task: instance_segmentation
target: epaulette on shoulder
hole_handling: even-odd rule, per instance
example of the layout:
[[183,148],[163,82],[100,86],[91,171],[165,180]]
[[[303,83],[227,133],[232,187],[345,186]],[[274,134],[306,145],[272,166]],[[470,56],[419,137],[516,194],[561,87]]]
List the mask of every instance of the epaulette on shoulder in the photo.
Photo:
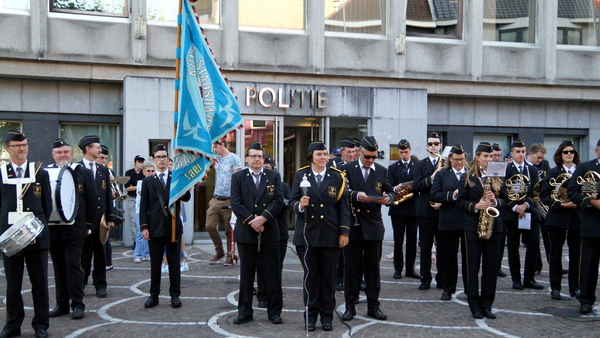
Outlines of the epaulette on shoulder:
[[328,167],[332,170],[333,170],[339,173],[340,173],[344,172],[332,166]]
[[308,166],[302,167],[297,170],[298,172],[306,169],[310,167],[310,165],[306,165]]

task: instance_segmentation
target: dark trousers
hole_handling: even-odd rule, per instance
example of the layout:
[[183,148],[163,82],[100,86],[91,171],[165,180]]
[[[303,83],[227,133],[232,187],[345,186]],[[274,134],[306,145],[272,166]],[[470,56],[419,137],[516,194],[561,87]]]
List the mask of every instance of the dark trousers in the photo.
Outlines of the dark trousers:
[[579,289],[579,272],[580,250],[580,231],[568,230],[563,228],[552,226],[545,226],[549,244],[550,256],[549,262],[550,274],[550,283],[552,291],[561,291],[562,268],[562,260],[563,246],[566,239],[569,249],[569,274],[568,279],[570,292]]
[[520,244],[520,237],[523,236],[523,241],[527,247],[526,250],[523,281],[526,283],[533,281],[534,277],[539,250],[540,233],[539,226],[539,222],[531,221],[531,230],[526,230],[518,229],[518,222],[514,221],[503,221],[503,222],[507,228],[508,252],[509,264],[511,277],[513,282],[521,282],[521,275],[520,271],[521,267],[519,250]]
[[382,241],[376,240],[363,240],[362,230],[360,226],[351,228],[349,244],[343,249],[343,253],[345,261],[345,281],[344,286],[345,294],[346,310],[350,310],[355,311],[355,305],[359,297],[360,286],[361,278],[364,272],[366,287],[365,291],[367,298],[368,310],[373,311],[379,309],[380,277],[380,263],[382,252]]
[[336,265],[338,261],[340,252],[339,248],[310,247],[300,246],[296,246],[299,258],[302,264],[304,271],[304,287],[303,294],[305,307],[308,304],[308,322],[314,324],[320,313],[322,323],[332,323],[336,303],[335,296],[335,282]]
[[593,305],[596,299],[595,293],[598,279],[598,269],[600,261],[600,238],[593,238],[581,237],[581,250],[580,273],[580,287],[581,293],[579,298],[580,304],[589,304]]
[[[93,282],[96,290],[102,289],[106,289],[107,285],[106,276],[106,267],[105,250],[104,245],[101,244],[98,231],[92,231],[92,233],[85,238],[82,250],[81,259],[81,265],[84,271],[84,285],[87,285],[90,274],[92,274]],[[93,273],[91,273],[92,263],[92,256],[93,258]]]
[[[260,274],[257,269],[257,300],[260,301],[267,301],[264,285],[269,282]],[[283,267],[283,262],[286,255],[287,250],[287,246],[288,240],[279,240],[279,253],[280,261],[279,268],[280,280]]]
[[502,262],[504,255],[505,248],[507,235],[506,228],[504,228],[501,234],[501,238],[500,243],[501,241],[499,256],[498,264],[498,269],[499,271],[502,270]]
[[148,243],[151,261],[151,279],[150,292],[151,296],[158,297],[161,291],[160,285],[161,283],[161,266],[164,253],[166,252],[169,274],[169,283],[170,281],[169,293],[171,298],[178,298],[181,292],[180,287],[181,280],[180,273],[180,252],[181,236],[178,237],[176,242],[171,242],[171,236],[167,237],[157,237],[151,238]]
[[48,329],[49,325],[49,307],[48,284],[47,278],[48,274],[48,250],[28,250],[10,257],[3,254],[4,271],[7,283],[6,292],[6,323],[3,330],[15,331],[19,331],[25,316],[24,306],[21,291],[25,264],[26,264],[30,282],[34,308],[34,316],[32,320],[32,326],[34,330],[43,329]]
[[269,282],[265,284],[264,288],[267,304],[267,310],[268,316],[277,315],[281,314],[283,300],[282,299],[281,276],[279,272],[280,261],[279,256],[280,244],[278,240],[277,242],[261,243],[260,251],[259,253],[257,244],[237,243],[240,260],[240,289],[238,303],[238,316],[250,317],[253,315],[252,302],[252,294],[254,286],[254,278],[257,273],[262,276]]
[[[472,313],[487,309],[491,311],[495,297],[497,278],[497,266],[501,237],[501,233],[493,233],[490,239],[488,240],[478,238],[477,232],[464,232],[465,241],[466,263],[466,269],[467,275],[465,289],[470,309]],[[478,274],[482,266],[481,287],[481,292],[479,292],[479,285]]]
[[[434,240],[437,236],[438,232],[438,218],[429,218],[421,217],[418,218],[419,230],[420,252],[420,271],[423,282],[432,282],[432,276],[431,269],[432,263],[432,251]],[[443,286],[443,276],[441,264],[439,259],[436,259],[437,273],[435,278],[437,283]]]
[[105,245],[105,253],[106,263],[105,263],[107,267],[110,266],[112,266],[112,246],[110,242],[110,237],[109,239]]
[[395,272],[401,273],[404,267],[403,246],[405,234],[406,232],[406,273],[414,273],[414,264],[416,259],[417,241],[417,221],[415,216],[391,216],[394,240],[394,256],[393,260]]
[[[442,274],[444,276],[443,285],[444,292],[451,294],[456,293],[456,288],[458,276],[458,256],[459,244],[461,249],[461,256],[463,260],[462,265],[462,271],[463,281],[466,280],[466,266],[465,261],[466,255],[464,250],[465,248],[463,237],[464,237],[464,231],[459,231],[453,230],[451,231],[439,231],[437,239],[437,260],[440,262],[439,266],[443,269]],[[463,241],[463,245],[460,245],[460,241]]]
[[68,240],[51,240],[50,254],[52,259],[55,278],[56,298],[57,305],[63,309],[69,309],[69,304],[72,309],[79,308],[83,310],[85,306],[83,302],[84,294],[84,273],[80,261],[84,239],[70,239]]
[[[544,221],[540,222],[541,236],[545,251],[545,254],[548,264],[550,264],[550,254],[551,250],[550,241],[548,230],[548,229],[549,228],[544,225]],[[536,264],[536,271],[541,271],[543,268],[543,264],[541,250],[541,246],[538,252],[538,256]]]

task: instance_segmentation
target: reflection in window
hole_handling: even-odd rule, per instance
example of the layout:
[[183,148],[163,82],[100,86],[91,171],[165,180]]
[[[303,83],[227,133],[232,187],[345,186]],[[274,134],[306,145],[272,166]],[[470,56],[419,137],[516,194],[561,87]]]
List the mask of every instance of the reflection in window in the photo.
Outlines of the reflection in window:
[[116,173],[120,173],[122,168],[119,162],[120,157],[119,134],[119,129],[118,125],[86,124],[87,125],[63,123],[60,126],[60,137],[62,138],[71,145],[73,152],[73,162],[80,161],[83,157],[83,153],[77,145],[83,136],[92,135],[98,135],[100,139],[100,143],[107,146],[109,149],[109,158],[107,166]]
[[0,0],[0,9],[17,10],[29,11],[29,0]]
[[127,0],[51,0],[50,2],[52,11],[65,12],[69,12],[81,14],[93,14],[115,16],[127,16],[128,9]]
[[460,38],[462,31],[462,4],[463,0],[408,0],[407,7],[407,12],[406,31],[408,36],[428,36],[435,35],[435,37]]
[[305,5],[303,0],[239,0],[239,26],[260,27],[264,28],[287,29],[294,29],[303,30],[305,26],[304,11]]
[[385,28],[386,6],[386,0],[325,0],[325,31],[352,33],[379,34],[386,34]]
[[[4,141],[9,130],[13,129],[17,129],[21,130],[21,123],[16,121],[0,121],[0,139]],[[9,159],[9,155],[4,146],[2,146],[0,152],[0,161],[8,163]]]
[[[147,0],[147,19],[150,20],[165,21],[176,22],[178,12],[179,0]],[[196,10],[197,17],[199,18],[201,24],[219,24],[219,0],[199,0],[191,4]]]
[[531,43],[535,43],[536,9],[536,0],[484,0],[484,4],[483,41],[490,41],[517,42]]
[[558,0],[558,16],[557,39],[557,44],[599,46],[600,3],[596,0]]

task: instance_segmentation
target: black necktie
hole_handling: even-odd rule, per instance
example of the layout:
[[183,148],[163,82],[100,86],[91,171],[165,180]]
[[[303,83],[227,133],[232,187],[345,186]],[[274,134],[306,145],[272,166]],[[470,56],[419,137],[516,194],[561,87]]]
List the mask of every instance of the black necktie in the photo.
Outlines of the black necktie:
[[165,174],[166,173],[161,173],[159,176],[161,182],[164,188],[165,186],[166,188],[166,184],[164,180]]
[[90,167],[91,172],[92,170],[93,177],[95,177],[94,167],[94,163],[92,162],[89,163]]
[[322,176],[321,174],[317,174],[316,177],[316,182],[318,187],[320,187],[320,185],[322,181]]
[[17,167],[17,173],[16,177],[18,178],[22,178],[23,176],[23,171],[22,167]]
[[523,169],[523,168],[520,164],[518,167],[519,173],[521,173],[522,175]]
[[437,159],[434,159],[436,160],[432,160],[434,161],[432,162],[434,167],[437,167]]

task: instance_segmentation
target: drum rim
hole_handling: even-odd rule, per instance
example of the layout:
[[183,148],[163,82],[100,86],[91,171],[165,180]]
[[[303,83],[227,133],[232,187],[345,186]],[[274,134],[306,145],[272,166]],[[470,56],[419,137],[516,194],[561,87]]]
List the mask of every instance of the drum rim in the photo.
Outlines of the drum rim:
[[[78,187],[77,177],[76,177],[73,169],[69,166],[63,166],[60,170],[56,180],[55,197],[56,210],[59,214],[61,218],[64,222],[69,223],[73,222],[77,215],[79,207],[79,195],[77,191]],[[70,171],[72,177],[75,185],[75,205],[73,209],[74,210],[73,214],[70,219],[66,219],[63,211],[61,199],[59,198],[60,196],[63,175],[66,170]]]

